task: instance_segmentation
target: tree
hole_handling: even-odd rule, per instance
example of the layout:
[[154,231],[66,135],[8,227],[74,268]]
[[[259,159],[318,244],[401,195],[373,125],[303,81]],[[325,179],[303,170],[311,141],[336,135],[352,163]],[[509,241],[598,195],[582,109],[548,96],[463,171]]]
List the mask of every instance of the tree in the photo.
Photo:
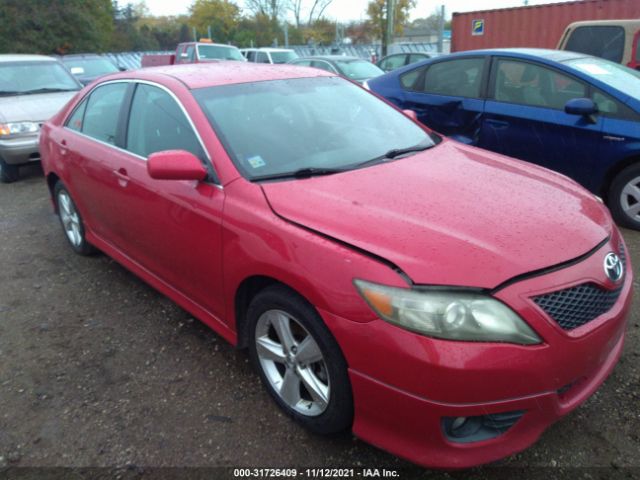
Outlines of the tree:
[[[387,0],[371,0],[368,5],[367,12],[372,29],[375,35],[382,40],[382,49],[384,53],[387,47],[385,37],[387,17]],[[394,13],[394,21],[393,30],[396,35],[402,33],[403,27],[408,21],[411,9],[415,6],[416,0],[395,0]]]
[[108,49],[113,28],[113,8],[110,0],[52,0],[45,2],[38,0],[2,0],[0,11],[0,52],[59,54],[77,52],[102,52]]
[[240,9],[235,3],[228,0],[196,0],[190,10],[190,25],[196,28],[200,35],[204,36],[211,26],[212,38],[217,42],[223,43],[229,41],[233,38],[241,19],[240,13]]
[[245,7],[256,16],[259,15],[269,17],[273,22],[277,22],[279,18],[283,15],[286,8],[286,2],[289,0],[245,0],[244,3]]
[[309,26],[321,18],[325,10],[334,0],[289,0],[287,6],[288,10],[292,13],[296,23],[296,25],[299,29],[303,24],[303,17],[307,16],[307,25]]

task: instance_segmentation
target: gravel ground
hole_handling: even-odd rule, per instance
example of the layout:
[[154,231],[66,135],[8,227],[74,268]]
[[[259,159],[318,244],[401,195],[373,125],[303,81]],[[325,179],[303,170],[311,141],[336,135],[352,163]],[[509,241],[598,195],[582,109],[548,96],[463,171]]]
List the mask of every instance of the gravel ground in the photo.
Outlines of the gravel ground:
[[[487,467],[449,474],[424,471],[348,435],[326,438],[309,434],[280,413],[249,366],[247,354],[236,350],[202,324],[104,255],[86,258],[73,254],[51,209],[41,171],[36,165],[23,170],[23,179],[16,184],[0,185],[0,450],[0,478],[72,478],[113,478],[174,478],[188,472],[189,478],[233,477],[233,470],[214,467],[314,467],[383,468],[396,470],[403,476],[474,478],[519,477],[640,478],[640,318],[638,304],[638,280],[634,285],[635,297],[624,354],[612,375],[589,401],[549,429],[535,445],[524,452]],[[633,263],[640,266],[640,233],[624,231]],[[202,467],[174,470],[158,467]]]

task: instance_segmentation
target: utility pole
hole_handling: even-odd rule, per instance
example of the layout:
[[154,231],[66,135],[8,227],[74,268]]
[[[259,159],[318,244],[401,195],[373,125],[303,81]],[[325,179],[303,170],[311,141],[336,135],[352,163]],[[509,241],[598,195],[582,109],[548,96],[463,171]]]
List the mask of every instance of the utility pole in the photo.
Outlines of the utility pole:
[[438,38],[438,51],[439,53],[443,53],[444,32],[445,22],[445,5],[442,5],[441,8],[439,19]]
[[285,48],[288,48],[289,46],[288,24],[286,21],[285,21],[283,26],[284,36]]
[[194,27],[192,27],[192,32],[194,41],[197,42],[198,38],[197,40],[196,28]]
[[208,29],[208,37],[211,41],[212,40],[211,27],[209,24]]
[[393,41],[394,33],[394,22],[395,0],[386,0],[386,32],[384,46],[382,54],[385,56],[389,54],[389,47]]

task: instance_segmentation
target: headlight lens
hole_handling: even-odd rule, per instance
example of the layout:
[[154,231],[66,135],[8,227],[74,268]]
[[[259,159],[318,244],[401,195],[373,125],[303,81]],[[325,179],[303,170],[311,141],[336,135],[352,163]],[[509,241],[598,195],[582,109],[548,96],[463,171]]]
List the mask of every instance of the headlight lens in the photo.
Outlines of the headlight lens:
[[503,342],[528,345],[541,343],[541,339],[519,316],[503,303],[489,296],[477,293],[433,290],[420,291],[384,286],[361,280],[354,280],[355,285],[362,296],[369,305],[383,320],[408,330],[428,336],[445,339],[470,341]]
[[39,127],[38,123],[32,122],[14,122],[10,123],[0,124],[0,137],[14,136],[37,133],[39,131]]

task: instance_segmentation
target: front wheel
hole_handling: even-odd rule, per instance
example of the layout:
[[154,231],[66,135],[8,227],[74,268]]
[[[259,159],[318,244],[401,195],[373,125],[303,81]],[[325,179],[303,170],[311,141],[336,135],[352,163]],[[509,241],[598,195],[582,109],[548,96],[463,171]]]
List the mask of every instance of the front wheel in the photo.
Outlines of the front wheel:
[[67,239],[70,245],[75,252],[81,255],[90,255],[96,252],[95,248],[85,240],[85,230],[83,221],[70,194],[64,185],[60,182],[55,184],[54,193],[59,218]]
[[250,323],[250,357],[268,391],[282,410],[311,431],[323,434],[336,433],[350,428],[353,416],[353,402],[346,362],[337,343],[314,308],[302,298],[284,286],[273,286],[259,293],[252,301],[248,310],[248,319]]
[[634,164],[621,171],[614,179],[611,185],[608,201],[608,205],[614,218],[619,225],[636,230],[640,230],[640,164]]
[[1,157],[0,160],[0,181],[3,183],[11,183],[17,181],[19,177],[19,167],[15,165],[10,165],[5,162]]

